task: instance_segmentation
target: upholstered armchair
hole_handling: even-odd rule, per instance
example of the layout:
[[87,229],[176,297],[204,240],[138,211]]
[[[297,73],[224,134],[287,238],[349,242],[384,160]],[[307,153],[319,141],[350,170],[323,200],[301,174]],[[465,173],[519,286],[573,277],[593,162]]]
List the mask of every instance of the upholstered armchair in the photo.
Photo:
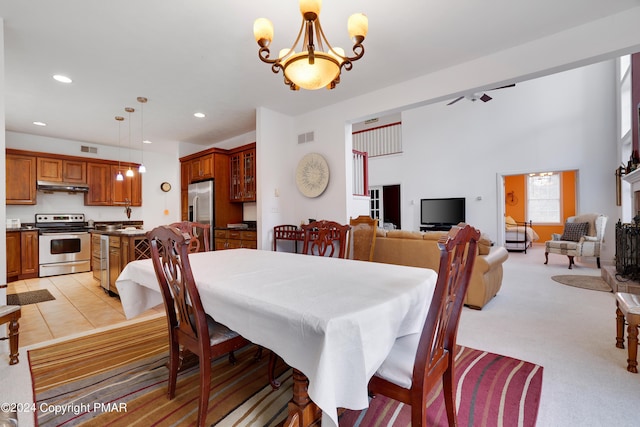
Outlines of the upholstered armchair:
[[554,253],[568,256],[569,260],[569,269],[572,269],[574,262],[574,257],[596,257],[597,267],[600,268],[600,249],[604,239],[604,233],[607,220],[607,216],[601,214],[594,213],[590,214],[584,214],[567,218],[563,234],[552,233],[552,240],[545,242],[545,264],[548,264],[548,253]]

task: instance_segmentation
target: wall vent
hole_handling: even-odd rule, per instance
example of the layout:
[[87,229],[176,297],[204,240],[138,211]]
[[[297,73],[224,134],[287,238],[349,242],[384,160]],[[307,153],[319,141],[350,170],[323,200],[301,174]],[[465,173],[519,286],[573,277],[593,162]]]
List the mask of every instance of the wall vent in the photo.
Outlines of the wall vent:
[[378,122],[379,119],[377,118],[373,118],[371,119],[365,120],[364,124],[370,124]]
[[97,147],[81,146],[81,152],[97,154],[98,150]]
[[312,131],[310,132],[309,132],[301,134],[298,135],[298,144],[310,142],[314,141],[314,132]]

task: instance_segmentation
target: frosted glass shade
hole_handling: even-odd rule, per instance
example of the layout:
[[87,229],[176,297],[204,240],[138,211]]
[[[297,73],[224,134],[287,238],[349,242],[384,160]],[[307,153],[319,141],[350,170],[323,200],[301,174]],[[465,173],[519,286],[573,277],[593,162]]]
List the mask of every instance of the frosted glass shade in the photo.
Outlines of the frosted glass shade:
[[361,13],[357,13],[350,16],[348,20],[348,29],[349,35],[352,40],[360,36],[363,40],[366,36],[368,31],[368,20],[367,16]]
[[340,64],[335,55],[331,55],[321,52],[315,52],[315,59],[314,64],[309,64],[308,55],[306,51],[294,55],[286,61],[284,68],[284,73],[287,78],[301,88],[309,90],[314,90],[326,87],[340,74]]
[[[256,41],[259,45],[263,46],[265,40],[267,45],[273,40],[274,30],[273,25],[271,21],[265,18],[259,18],[254,21],[254,28],[253,26],[254,36]],[[263,43],[260,42],[263,41]]]
[[316,13],[314,14],[319,15],[321,10],[322,2],[321,0],[299,0],[299,5],[300,11],[303,16],[309,12]]

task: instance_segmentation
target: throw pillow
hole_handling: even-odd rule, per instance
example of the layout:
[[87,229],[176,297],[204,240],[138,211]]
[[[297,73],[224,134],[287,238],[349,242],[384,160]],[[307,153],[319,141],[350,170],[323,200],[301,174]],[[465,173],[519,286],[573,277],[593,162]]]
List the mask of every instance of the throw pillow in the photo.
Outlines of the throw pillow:
[[483,233],[480,238],[478,242],[478,254],[481,255],[486,255],[490,253],[491,246],[492,244],[490,240],[487,235]]
[[575,223],[576,222],[571,223],[569,222],[565,224],[563,233],[560,240],[571,241],[579,241],[581,237],[587,234],[589,223],[585,222]]
[[505,224],[508,225],[516,226],[517,224],[517,222],[510,216],[505,216]]

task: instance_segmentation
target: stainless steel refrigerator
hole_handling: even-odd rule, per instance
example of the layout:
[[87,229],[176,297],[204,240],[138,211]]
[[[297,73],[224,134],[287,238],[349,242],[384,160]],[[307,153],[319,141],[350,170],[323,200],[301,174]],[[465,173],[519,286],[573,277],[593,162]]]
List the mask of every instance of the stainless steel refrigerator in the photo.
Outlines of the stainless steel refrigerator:
[[214,235],[213,229],[215,226],[215,193],[214,180],[209,180],[196,183],[193,183],[188,186],[188,220],[194,222],[209,224],[211,228],[210,235],[210,247],[214,249],[214,243],[213,239]]

